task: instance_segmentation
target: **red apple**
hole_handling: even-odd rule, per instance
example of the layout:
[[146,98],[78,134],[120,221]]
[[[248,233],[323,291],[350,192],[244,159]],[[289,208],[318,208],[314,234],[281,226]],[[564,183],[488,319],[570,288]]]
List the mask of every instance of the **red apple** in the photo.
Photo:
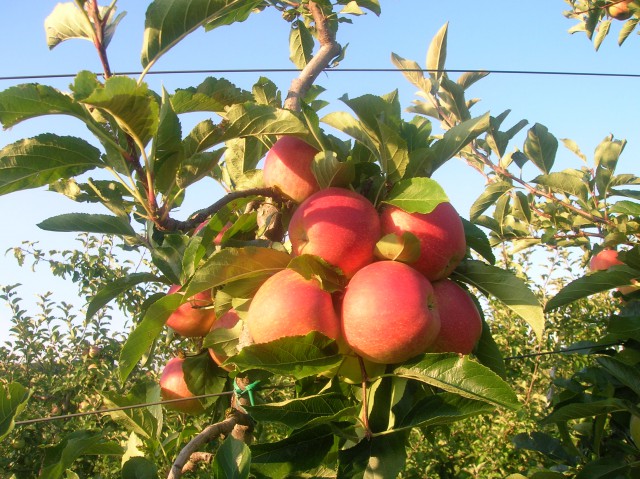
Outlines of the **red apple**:
[[432,285],[422,274],[406,264],[393,261],[380,261],[369,265],[358,271],[347,285],[342,305],[342,329],[344,341],[358,354],[369,361],[382,364],[398,363],[425,352],[435,339],[440,329],[440,321]]
[[[184,378],[184,374],[183,367],[184,359],[176,357],[169,360],[163,369],[160,380],[161,396],[164,401],[169,400],[194,397],[194,394],[189,390]],[[193,414],[198,414],[204,411],[202,404],[195,398],[190,400],[172,402],[165,405],[166,408]]]
[[625,20],[629,19],[632,15],[629,5],[634,0],[612,0],[607,7],[607,12],[609,16],[617,20]]
[[[214,309],[210,307],[213,303],[210,291],[204,291],[195,295],[176,309],[167,320],[166,325],[173,329],[177,333],[185,337],[201,337],[206,335],[210,330],[216,318]],[[167,294],[182,294],[176,292],[181,288],[179,285],[172,285]]]
[[468,292],[452,280],[445,279],[432,283],[436,299],[441,326],[440,331],[434,342],[429,348],[429,352],[454,352],[462,354],[471,354],[482,333],[482,319],[476,305]]
[[[233,309],[231,309],[215,320],[210,331],[214,331],[220,329],[230,329],[234,328],[240,319],[239,314]],[[208,350],[211,357],[219,366],[229,357],[220,353],[216,353],[211,347]],[[228,371],[232,371],[234,369],[228,365],[222,368]]]
[[263,177],[266,187],[274,187],[286,196],[299,203],[315,192],[319,190],[319,185],[312,169],[313,160],[318,151],[314,148],[299,138],[291,136],[281,136],[266,155],[263,170]]
[[421,272],[432,282],[449,276],[466,254],[466,242],[463,224],[455,208],[449,202],[442,202],[431,213],[409,213],[395,206],[385,205],[382,210],[380,216],[382,235],[393,234],[401,235],[405,232],[409,232],[416,236],[420,242],[420,257],[411,266]]
[[[604,249],[591,257],[589,264],[589,269],[592,271],[607,271],[610,267],[618,265],[624,265],[624,263],[618,259],[618,251],[611,249]],[[618,287],[617,290],[624,295],[627,295],[639,290],[640,286],[636,280],[632,280],[632,284]]]
[[292,216],[289,227],[289,235],[294,256],[310,254],[319,256],[329,263],[340,268],[347,278],[353,276],[359,269],[373,261],[375,246],[380,237],[380,224],[379,217],[371,202],[363,196],[350,190],[334,187],[330,187],[313,194],[298,207]]
[[338,339],[340,334],[340,323],[334,308],[331,295],[320,287],[317,281],[305,279],[302,275],[291,269],[284,269],[275,274],[265,281],[256,293],[250,304],[246,319],[247,326],[255,343],[269,342],[287,336],[305,335],[312,331],[317,331],[332,339]]

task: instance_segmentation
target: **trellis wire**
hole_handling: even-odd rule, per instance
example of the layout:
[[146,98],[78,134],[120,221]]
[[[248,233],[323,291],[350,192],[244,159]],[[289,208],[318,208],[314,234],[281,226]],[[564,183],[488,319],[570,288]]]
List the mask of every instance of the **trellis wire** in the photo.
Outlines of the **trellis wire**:
[[[90,415],[103,414],[127,410],[153,406],[170,404],[176,402],[194,400],[214,397],[229,396],[237,393],[237,391],[226,391],[224,392],[200,395],[184,398],[136,404],[119,407],[76,413],[18,421],[13,422],[15,426],[29,425],[30,424],[82,417]],[[514,356],[504,358],[504,361],[508,361],[548,355],[562,354],[584,350],[592,349],[596,347],[611,347],[623,344],[619,341],[610,343],[589,345],[572,347],[556,350],[525,354]]]
[[[640,78],[640,74],[628,73],[602,72],[556,71],[481,69],[410,69],[388,68],[331,68],[322,70],[326,73],[379,73],[410,72],[433,73],[481,73],[523,75],[571,76],[609,77],[626,78]],[[299,73],[301,69],[291,68],[253,68],[249,69],[197,69],[152,71],[145,73],[149,75],[201,74],[259,73]],[[47,74],[0,76],[0,81],[30,80],[62,78],[74,78],[77,73],[65,73],[61,74]],[[122,72],[114,72],[113,75],[133,76],[142,74],[142,71],[126,71]],[[103,73],[96,73],[98,77]]]

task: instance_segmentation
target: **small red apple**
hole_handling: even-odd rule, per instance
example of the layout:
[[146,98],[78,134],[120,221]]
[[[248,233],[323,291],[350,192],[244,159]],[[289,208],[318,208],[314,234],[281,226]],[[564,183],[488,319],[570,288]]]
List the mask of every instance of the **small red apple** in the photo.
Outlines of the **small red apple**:
[[629,5],[634,0],[612,0],[606,8],[609,16],[617,20],[625,20],[629,19],[632,15]]
[[344,341],[358,354],[369,361],[382,364],[398,363],[425,352],[435,339],[440,329],[440,321],[432,285],[422,274],[406,264],[393,261],[380,261],[369,265],[358,271],[347,285],[342,304],[342,328]]
[[[618,265],[624,265],[624,263],[618,259],[618,251],[611,249],[604,249],[591,257],[589,264],[589,269],[592,271],[607,271],[610,267]],[[625,286],[618,286],[617,290],[624,295],[630,294],[640,289],[640,285],[636,280],[632,280],[632,284]]]
[[455,208],[448,202],[444,202],[437,205],[435,209],[429,213],[409,213],[395,206],[385,205],[382,210],[380,216],[382,235],[393,233],[399,235],[409,232],[416,236],[420,242],[420,257],[411,266],[421,272],[432,282],[449,276],[466,254],[466,242],[463,224]]
[[264,343],[288,336],[305,335],[312,331],[317,331],[332,339],[338,339],[340,334],[340,326],[338,317],[334,309],[331,295],[320,287],[317,281],[305,279],[302,275],[291,269],[284,269],[273,275],[262,284],[251,301],[246,318],[247,326],[255,343]]
[[429,352],[454,352],[462,354],[471,354],[482,333],[482,318],[474,302],[467,291],[452,280],[445,279],[432,283],[436,299],[441,326],[440,331],[434,342],[429,348]]
[[[184,359],[176,357],[168,361],[163,370],[160,378],[161,396],[164,401],[169,400],[194,397],[194,395],[189,389],[185,381],[183,367]],[[196,399],[166,403],[165,408],[193,414],[203,413],[204,409],[201,403]]]
[[263,170],[263,178],[266,186],[276,188],[286,196],[299,203],[315,192],[319,190],[319,185],[312,169],[313,160],[318,151],[314,148],[299,138],[291,136],[282,136],[275,143],[266,155]]
[[[216,318],[214,309],[210,307],[213,303],[210,291],[204,291],[195,295],[176,309],[166,321],[166,325],[173,329],[177,333],[185,337],[201,337],[206,335],[210,330]],[[178,285],[172,285],[167,294],[177,294],[181,287]]]
[[[220,329],[230,329],[234,328],[240,319],[238,313],[232,308],[217,319],[210,330],[213,331]],[[229,357],[220,353],[216,353],[211,347],[208,350],[211,357],[219,366]],[[228,371],[233,371],[233,368],[229,366],[225,366],[222,368]]]
[[319,256],[332,265],[340,268],[346,277],[351,277],[361,268],[373,261],[375,246],[380,237],[380,223],[378,214],[371,202],[363,196],[351,190],[334,187],[329,187],[311,195],[295,211],[290,221],[289,232],[293,255],[311,254]]

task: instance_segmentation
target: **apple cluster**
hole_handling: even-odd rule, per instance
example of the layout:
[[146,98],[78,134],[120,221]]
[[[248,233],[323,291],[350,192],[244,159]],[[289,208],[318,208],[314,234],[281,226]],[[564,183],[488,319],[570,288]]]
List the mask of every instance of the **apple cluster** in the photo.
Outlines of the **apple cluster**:
[[[482,333],[482,319],[475,302],[468,291],[449,277],[466,253],[466,242],[462,220],[449,202],[440,203],[429,213],[410,213],[390,204],[383,204],[379,210],[364,196],[348,188],[332,187],[320,188],[312,169],[316,150],[296,137],[284,136],[278,140],[266,155],[263,169],[265,185],[277,189],[297,204],[289,222],[288,234],[292,256],[314,255],[341,272],[346,279],[346,286],[341,291],[327,292],[316,279],[308,279],[293,269],[283,269],[267,279],[256,292],[243,319],[254,343],[266,343],[283,337],[303,335],[315,330],[336,341],[347,358],[360,357],[370,366],[400,363],[425,352],[442,352],[471,353]],[[204,298],[194,297],[175,312],[166,324],[183,336],[203,336],[212,329],[235,326],[240,317],[233,310],[216,320],[212,308],[199,308],[193,303]],[[409,232],[419,244],[419,253],[403,262],[376,255],[377,245],[382,238],[394,235],[399,238]],[[214,360],[220,365],[226,358],[217,356],[211,351]],[[211,302],[210,291],[203,294]]]

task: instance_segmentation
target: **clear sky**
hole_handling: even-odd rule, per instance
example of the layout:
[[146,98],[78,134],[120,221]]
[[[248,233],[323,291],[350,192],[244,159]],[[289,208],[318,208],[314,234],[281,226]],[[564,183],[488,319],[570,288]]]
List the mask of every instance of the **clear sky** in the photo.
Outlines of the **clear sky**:
[[[430,40],[444,23],[449,22],[447,68],[458,69],[639,73],[636,60],[640,41],[634,33],[621,48],[614,41],[621,24],[617,22],[598,53],[584,35],[566,32],[574,23],[561,15],[567,4],[562,0],[495,0],[489,1],[381,0],[382,14],[353,18],[353,25],[342,24],[337,41],[349,44],[342,68],[393,68],[390,58],[392,52],[423,65]],[[507,109],[513,110],[506,124],[511,125],[523,119],[544,124],[557,138],[572,138],[590,158],[596,145],[608,134],[629,140],[619,170],[638,173],[636,160],[640,141],[637,124],[638,96],[633,94],[640,79],[578,76],[495,74],[475,84],[469,94],[482,100],[471,112],[478,116],[489,110],[496,115]],[[192,35],[156,63],[155,70],[291,68],[288,53],[288,25],[271,9],[251,17],[247,22],[205,33],[202,29]],[[32,190],[0,197],[0,284],[22,283],[21,295],[27,299],[51,289],[56,299],[74,303],[75,290],[52,278],[43,265],[35,274],[26,268],[20,269],[4,251],[25,241],[39,241],[42,248],[71,248],[75,234],[48,233],[34,226],[48,217],[69,212],[105,212],[43,190]],[[57,2],[49,0],[22,2],[0,0],[0,77],[73,73],[85,69],[98,72],[102,70],[91,44],[85,41],[67,41],[50,52],[46,46],[43,22]],[[328,89],[321,98],[332,102],[331,109],[346,109],[337,99],[346,93],[352,98],[366,93],[383,94],[398,88],[403,106],[409,106],[416,90],[398,73],[357,73],[335,72],[321,75],[317,83]],[[141,0],[119,0],[119,11],[128,11],[108,50],[113,72],[139,71],[146,2]],[[468,217],[469,207],[482,190],[482,178],[455,158],[436,176],[463,217]],[[0,131],[0,146],[47,131],[86,137],[84,128],[78,123],[58,116],[21,123],[9,131]],[[169,91],[199,84],[206,75],[151,75],[146,78],[153,89],[164,87]],[[188,198],[181,215],[212,203],[221,193],[212,182],[204,182]],[[66,90],[71,79],[0,80],[0,90],[21,82],[36,81]],[[221,75],[247,90],[258,79],[259,73],[230,73]],[[578,159],[560,146],[559,163],[567,167],[580,167]],[[285,92],[293,73],[266,74]],[[6,333],[9,308],[0,305],[0,341]],[[522,136],[512,145],[522,147]]]

